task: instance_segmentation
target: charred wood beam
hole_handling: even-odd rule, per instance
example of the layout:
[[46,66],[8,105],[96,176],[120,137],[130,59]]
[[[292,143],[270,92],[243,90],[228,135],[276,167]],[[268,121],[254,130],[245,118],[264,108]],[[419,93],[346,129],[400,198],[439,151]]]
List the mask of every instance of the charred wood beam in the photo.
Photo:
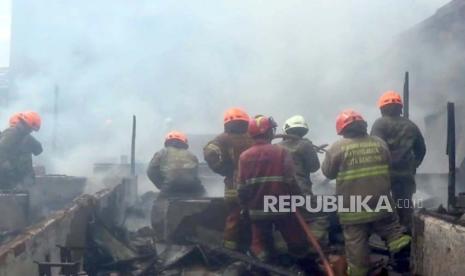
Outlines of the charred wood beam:
[[60,268],[61,272],[60,276],[61,275],[70,276],[75,276],[79,275],[80,266],[80,262],[66,263],[41,262],[35,261],[39,268],[38,271],[39,271],[38,275],[41,276],[53,276],[51,268]]
[[408,70],[405,74],[404,84],[403,91],[404,105],[403,116],[408,119],[409,117],[410,100],[409,81],[409,73]]
[[449,157],[449,170],[448,193],[448,210],[451,211],[455,209],[456,205],[455,191],[456,181],[456,139],[455,116],[455,104],[450,101],[447,105],[447,154]]

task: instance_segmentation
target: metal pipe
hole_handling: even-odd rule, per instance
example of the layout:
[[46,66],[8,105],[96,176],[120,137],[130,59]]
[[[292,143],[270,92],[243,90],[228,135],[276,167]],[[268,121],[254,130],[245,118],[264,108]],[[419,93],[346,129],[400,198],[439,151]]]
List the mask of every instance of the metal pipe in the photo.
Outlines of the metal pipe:
[[448,210],[452,212],[455,208],[456,204],[455,192],[456,188],[456,137],[455,114],[455,104],[450,101],[447,105],[447,154],[449,157],[449,170],[448,193]]
[[409,117],[409,109],[410,105],[409,104],[410,100],[409,81],[409,71],[405,72],[404,86],[403,91],[404,105],[403,116],[408,119]]

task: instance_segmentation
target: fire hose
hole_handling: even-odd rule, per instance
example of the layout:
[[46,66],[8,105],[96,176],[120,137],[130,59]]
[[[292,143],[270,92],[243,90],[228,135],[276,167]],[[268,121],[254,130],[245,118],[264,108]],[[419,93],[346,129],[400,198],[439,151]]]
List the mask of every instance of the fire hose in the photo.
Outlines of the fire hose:
[[[296,140],[301,139],[301,138],[295,135],[287,134],[277,134],[272,138],[275,139],[287,139]],[[326,149],[325,149],[328,145],[329,144],[325,144],[318,146],[312,144],[314,148],[317,152],[318,153],[326,153]]]
[[301,227],[302,227],[306,235],[308,240],[317,252],[323,263],[323,266],[327,276],[335,276],[334,272],[320,245],[317,239],[312,232],[299,211],[300,210],[296,210],[295,214]]
[[[297,209],[295,213],[299,223],[306,235],[308,240],[317,252],[323,263],[323,266],[327,276],[335,276],[334,272],[319,243],[317,239],[311,231],[309,227],[298,210]],[[300,139],[300,137],[294,135],[286,134],[276,134],[273,139]],[[318,153],[324,153],[326,152],[325,148],[329,145],[325,144],[325,145],[318,146],[312,145]]]

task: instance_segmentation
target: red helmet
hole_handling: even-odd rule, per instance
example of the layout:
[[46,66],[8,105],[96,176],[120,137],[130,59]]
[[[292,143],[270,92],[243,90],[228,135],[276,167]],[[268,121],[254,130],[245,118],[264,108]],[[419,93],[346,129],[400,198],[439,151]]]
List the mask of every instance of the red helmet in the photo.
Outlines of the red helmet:
[[353,110],[349,109],[342,112],[338,115],[336,122],[336,126],[337,134],[341,135],[344,129],[351,124],[356,121],[365,121],[361,114]]
[[272,117],[261,116],[257,116],[249,121],[248,132],[251,137],[255,137],[259,135],[262,135],[266,133],[271,129],[274,129],[278,126]]
[[165,142],[172,140],[176,140],[182,142],[186,144],[188,144],[188,140],[186,135],[184,133],[177,131],[171,131],[173,132],[169,132],[165,137]]
[[401,98],[400,94],[394,91],[387,91],[382,95],[378,101],[378,107],[381,108],[385,107],[386,105],[393,104],[397,104],[403,106],[402,98]]
[[12,115],[9,120],[9,126],[11,127],[15,127],[17,124],[21,119],[20,116],[21,118],[21,113],[16,113]]
[[232,121],[242,121],[249,122],[249,116],[243,109],[239,108],[231,108],[227,110],[224,115],[224,124],[225,124]]
[[32,111],[25,111],[27,112],[22,112],[14,114],[10,119],[9,122],[10,126],[16,126],[19,121],[23,121],[26,125],[32,129],[32,130],[37,131],[40,129],[41,125],[41,119],[40,115],[36,112]]

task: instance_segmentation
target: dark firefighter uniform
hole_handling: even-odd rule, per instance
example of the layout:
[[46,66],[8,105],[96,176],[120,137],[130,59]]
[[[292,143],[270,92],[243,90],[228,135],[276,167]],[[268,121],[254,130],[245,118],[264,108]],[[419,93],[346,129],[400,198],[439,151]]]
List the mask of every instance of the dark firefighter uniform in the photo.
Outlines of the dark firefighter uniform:
[[204,189],[198,177],[198,169],[199,163],[197,157],[186,149],[171,147],[167,147],[154,154],[147,170],[147,174],[149,178],[160,191],[162,196],[172,196],[185,195],[200,194],[204,192]]
[[37,155],[42,152],[42,145],[30,135],[30,131],[18,126],[14,126],[7,129],[0,134],[0,185],[1,189],[13,189],[22,185],[25,180],[35,177],[32,165],[32,154]]
[[412,196],[416,191],[415,176],[417,167],[421,164],[426,153],[426,148],[424,139],[419,129],[413,122],[406,118],[399,116],[384,116],[376,120],[372,128],[371,135],[377,136],[384,140],[387,144],[391,154],[391,183],[392,195],[396,204],[399,208],[397,210],[401,224],[410,229],[412,220],[413,210]]
[[291,155],[294,162],[295,171],[296,175],[296,180],[300,188],[304,194],[308,195],[312,194],[312,183],[310,178],[310,174],[315,172],[320,169],[320,163],[318,158],[317,153],[311,141],[305,138],[295,137],[296,138],[286,138],[279,144],[285,148]]
[[184,133],[177,131],[172,131],[166,135],[165,142],[165,147],[161,150],[155,153],[148,167],[147,172],[148,177],[161,192],[154,202],[152,209],[151,218],[152,229],[154,230],[154,235],[157,240],[162,240],[169,239],[166,232],[166,216],[169,205],[170,199],[182,197],[187,198],[197,197],[203,195],[205,191],[199,178],[198,171],[199,163],[197,157],[188,150],[188,142],[187,137]]
[[[309,196],[313,195],[310,174],[320,170],[320,162],[316,151],[313,144],[310,140],[293,135],[289,135],[289,138],[285,138],[279,145],[283,146],[291,155],[293,160],[295,170],[296,180],[301,190],[303,195]],[[322,246],[326,246],[328,243],[328,233],[329,223],[328,216],[323,213],[310,213],[303,209],[302,208],[302,213],[305,219],[310,226],[311,230]]]
[[248,210],[252,226],[252,239],[251,250],[254,255],[262,260],[268,260],[274,251],[272,234],[273,228],[280,232],[287,245],[289,253],[298,257],[304,257],[308,252],[309,246],[305,234],[299,224],[295,215],[291,213],[277,213],[264,211],[264,196],[297,195],[302,194],[296,182],[292,158],[288,152],[282,147],[278,145],[273,145],[264,140],[256,140],[255,145],[241,155],[239,165],[240,174],[239,179],[240,190],[239,190],[241,201]]
[[[333,144],[327,153],[322,168],[324,175],[331,179],[336,179],[336,194],[342,196],[344,200],[344,207],[350,207],[350,196],[372,196],[367,206],[375,210],[381,196],[390,199],[390,176],[389,172],[390,154],[386,144],[380,138],[366,135],[366,123],[360,115],[353,111],[344,111],[338,118],[338,134],[343,135],[344,138]],[[369,249],[368,242],[369,236],[374,232],[386,241],[390,252],[395,255],[409,246],[411,238],[403,233],[403,229],[399,223],[393,204],[390,205],[393,211],[367,212],[363,210],[356,212],[339,212],[339,220],[343,227],[345,242],[346,253],[349,265],[349,275],[366,275],[369,270]]]
[[221,134],[207,144],[204,149],[204,156],[205,160],[211,169],[216,173],[224,176],[225,191],[224,195],[228,210],[228,215],[226,219],[224,234],[224,247],[231,249],[238,249],[247,245],[241,244],[240,235],[240,227],[241,209],[238,202],[237,195],[237,181],[239,155],[251,146],[253,142],[247,133],[226,133]]
[[19,154],[17,157],[14,167],[16,168],[17,174],[19,176],[20,180],[24,187],[27,187],[35,183],[35,178],[35,172],[34,174],[32,155],[37,156],[41,154],[43,150],[41,143],[37,140],[31,135],[27,135],[23,140],[20,145]]

